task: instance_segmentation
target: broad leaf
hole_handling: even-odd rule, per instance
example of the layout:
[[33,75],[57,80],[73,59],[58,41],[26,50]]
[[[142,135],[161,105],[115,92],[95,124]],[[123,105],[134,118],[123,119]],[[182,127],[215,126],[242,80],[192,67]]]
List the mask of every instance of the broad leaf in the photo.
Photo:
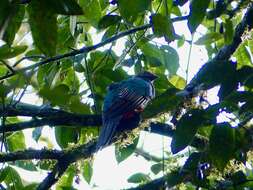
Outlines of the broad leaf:
[[163,45],[160,47],[154,45],[149,43],[146,43],[140,47],[143,53],[147,56],[152,57],[160,61],[168,70],[170,74],[171,75],[177,74],[176,73],[179,67],[179,57],[176,50],[173,48],[169,46]]
[[186,83],[185,79],[177,75],[173,75],[170,79],[171,80],[169,80],[172,85],[179,89],[183,90],[185,88],[186,84]]
[[252,66],[251,58],[247,51],[248,51],[247,48],[247,43],[245,42],[243,43],[238,47],[233,55],[234,56],[236,57],[237,63],[238,68],[240,68],[244,66]]
[[215,32],[210,32],[212,33],[208,33],[203,36],[202,36],[194,43],[197,45],[207,45],[217,41],[223,38],[222,34]]
[[58,144],[61,148],[67,148],[69,144],[70,143],[74,143],[74,145],[77,141],[78,133],[77,129],[70,128],[68,127],[59,126],[55,127],[55,134],[56,140]]
[[[25,8],[21,6],[16,5],[12,7],[10,14],[12,14],[11,19],[10,19],[6,29],[5,30],[3,34],[3,39],[7,44],[11,46],[16,34],[18,31],[20,27],[25,14]],[[3,18],[0,14],[0,19]],[[0,12],[2,11],[1,9]],[[1,4],[0,6],[1,8]],[[1,27],[1,23],[0,25]]]
[[162,163],[157,163],[151,166],[151,170],[154,174],[158,175],[157,174],[162,171],[164,167]]
[[37,127],[33,130],[32,135],[32,137],[37,143],[42,133],[42,129],[44,128],[41,127]]
[[3,25],[5,25],[5,22],[7,22],[9,17],[9,14],[11,9],[11,5],[9,1],[10,0],[1,0],[0,3],[0,30],[2,33]]
[[68,103],[71,96],[69,93],[69,87],[67,85],[63,84],[56,86],[55,88],[51,89],[47,87],[42,88],[39,92],[39,95],[48,100],[54,105],[60,105],[65,106],[67,102]]
[[213,127],[210,137],[210,146],[209,150],[210,154],[209,155],[213,164],[222,172],[228,162],[232,157],[234,153],[235,149],[235,129],[234,129],[227,123],[222,123]]
[[6,45],[1,46],[0,49],[0,59],[7,59],[15,57],[25,52],[27,48],[28,47],[24,45],[23,47],[23,45],[10,47],[10,46],[6,44]]
[[143,117],[146,118],[150,118],[162,113],[169,111],[171,111],[177,108],[182,99],[182,98],[176,95],[176,94],[179,90],[175,88],[170,88],[165,91],[165,92],[158,96],[148,105],[143,114]]
[[7,189],[12,189],[14,190],[19,189],[23,189],[23,186],[21,178],[17,171],[13,168],[9,166],[5,168],[4,169],[1,173],[1,176],[3,171],[5,173],[4,181],[5,185],[6,183]]
[[139,138],[136,138],[133,142],[132,144],[128,145],[125,147],[119,147],[121,146],[116,147],[115,152],[116,159],[118,163],[119,163],[123,161],[129,157],[129,156],[133,154],[137,146]]
[[129,21],[134,21],[137,17],[140,13],[141,14],[150,7],[151,1],[152,0],[119,0],[118,3],[119,10],[122,17]]
[[31,1],[28,6],[29,22],[32,34],[33,39],[35,44],[44,54],[48,56],[52,56],[56,54],[57,34],[57,23],[56,16],[53,12],[49,10],[49,5],[44,1]]
[[224,82],[228,79],[235,73],[236,65],[235,63],[228,61],[210,61],[212,62],[207,62],[199,71],[197,75],[193,79],[191,82],[196,82],[197,84],[201,84],[205,86],[207,89],[211,88]]
[[230,19],[226,19],[225,26],[225,32],[224,34],[225,44],[230,44],[232,41],[234,36],[234,32],[232,20]]
[[170,42],[171,41],[175,39],[174,34],[175,32],[171,21],[170,18],[167,17],[160,14],[156,14],[152,16],[152,21],[154,34],[158,37],[164,36],[166,40]]
[[188,20],[188,26],[192,34],[193,33],[194,33],[197,28],[204,18],[206,14],[206,9],[207,9],[210,2],[210,0],[192,0],[190,6],[190,12]]
[[34,183],[30,184],[24,187],[22,190],[36,190],[38,186],[38,184],[37,183]]
[[56,186],[56,190],[61,190],[72,189],[72,182],[73,184],[74,177],[76,174],[76,169],[74,165],[71,165],[64,174],[59,180]]
[[137,173],[135,174],[134,174],[127,179],[128,182],[131,183],[141,183],[146,182],[150,180],[150,177],[147,175],[143,173]]
[[52,0],[45,0],[47,5],[49,6],[47,7],[53,11],[51,12],[57,13],[55,14],[72,15],[81,15],[83,14],[83,10],[82,9],[78,4],[76,0],[56,0],[58,1]]
[[71,112],[83,114],[87,114],[90,113],[90,106],[89,106],[86,104],[82,103],[79,97],[75,96],[76,97],[71,97],[69,104],[69,108]]
[[102,17],[98,24],[98,28],[101,29],[107,28],[108,27],[112,25],[114,25],[120,22],[121,18],[120,16],[116,15],[104,15],[106,16]]
[[92,26],[97,27],[102,15],[101,14],[102,12],[100,2],[99,0],[80,0],[79,3],[83,10],[85,18],[87,19]]
[[8,147],[8,150],[12,152],[12,151],[23,150],[26,148],[25,141],[25,137],[22,131],[17,131],[19,132],[15,132],[6,138],[7,143]]
[[35,165],[31,160],[27,160],[23,161],[21,160],[17,160],[19,161],[15,161],[15,163],[11,164],[17,167],[22,168],[29,171],[37,171],[37,169]]
[[171,145],[171,149],[173,154],[177,153],[187,147],[192,141],[194,137],[197,132],[198,128],[202,126],[205,118],[205,113],[203,110],[193,109],[188,112],[181,117],[176,126],[176,129],[172,139]]
[[85,160],[82,165],[82,174],[87,183],[90,183],[93,172],[92,163],[90,160]]

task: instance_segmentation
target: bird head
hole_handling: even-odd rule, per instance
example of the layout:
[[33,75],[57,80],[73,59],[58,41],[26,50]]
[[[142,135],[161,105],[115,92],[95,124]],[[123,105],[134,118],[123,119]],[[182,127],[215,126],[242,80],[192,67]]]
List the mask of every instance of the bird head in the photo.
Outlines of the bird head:
[[145,72],[142,72],[135,76],[138,77],[139,77],[147,81],[151,81],[151,82],[158,78],[159,77],[147,71],[143,71]]

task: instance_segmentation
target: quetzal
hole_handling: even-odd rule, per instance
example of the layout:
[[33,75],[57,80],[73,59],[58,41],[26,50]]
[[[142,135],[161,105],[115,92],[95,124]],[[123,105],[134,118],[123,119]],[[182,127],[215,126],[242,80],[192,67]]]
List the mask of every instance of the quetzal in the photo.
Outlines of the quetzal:
[[140,120],[140,112],[142,112],[150,100],[155,97],[155,90],[153,85],[153,81],[158,77],[150,72],[145,71],[135,76],[117,83],[113,83],[108,87],[108,91],[104,101],[102,115],[102,120],[103,124],[98,141],[96,149],[98,150],[110,144],[113,138],[117,132],[129,129],[135,128],[139,124]]

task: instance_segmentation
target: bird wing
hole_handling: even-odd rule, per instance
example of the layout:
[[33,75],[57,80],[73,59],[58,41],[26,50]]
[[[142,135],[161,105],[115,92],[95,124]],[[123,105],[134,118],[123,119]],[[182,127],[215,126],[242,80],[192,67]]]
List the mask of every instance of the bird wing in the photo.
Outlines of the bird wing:
[[115,118],[113,119],[106,119],[108,120],[103,119],[103,126],[100,132],[99,138],[96,146],[96,150],[99,150],[106,146],[108,146],[113,138],[113,137],[116,132],[117,126],[119,123],[120,119],[119,118]]
[[[136,108],[137,109],[141,107],[143,109],[150,100],[150,97],[146,96],[144,92],[146,89],[137,89],[135,87],[127,85],[121,84],[123,85],[118,85],[117,88],[114,88],[109,91],[107,96],[106,96],[104,109],[103,112],[103,126],[100,133],[99,138],[97,145],[97,150],[98,150],[110,144],[117,130],[117,126],[118,126],[125,113],[134,112]],[[141,92],[139,93],[138,94],[138,90]]]
[[105,99],[104,105],[103,116],[103,126],[100,133],[99,139],[97,145],[97,150],[98,150],[110,144],[111,141],[116,132],[118,126],[125,113],[134,112],[139,108],[143,109],[147,104],[150,100],[152,96],[149,95],[150,88],[150,84],[144,82],[137,80],[130,80],[125,83],[123,83],[115,88],[111,88],[107,95]]
[[124,88],[119,91],[117,98],[115,98],[113,102],[108,109],[104,111],[104,115],[106,119],[107,117],[111,118],[114,118],[120,116],[121,116],[125,113],[127,113],[135,110],[141,107],[144,108],[149,101],[150,101],[150,97],[142,95],[141,95],[132,89]]

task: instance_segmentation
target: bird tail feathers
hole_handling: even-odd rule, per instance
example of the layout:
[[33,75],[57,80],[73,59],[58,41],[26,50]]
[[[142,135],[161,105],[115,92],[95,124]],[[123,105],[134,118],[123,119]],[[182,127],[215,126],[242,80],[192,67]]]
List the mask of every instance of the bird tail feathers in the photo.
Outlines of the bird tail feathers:
[[121,119],[121,118],[122,117],[118,118],[104,120],[102,129],[101,129],[98,141],[96,147],[96,151],[100,150],[105,147],[109,145],[111,142],[116,132],[117,126],[118,126]]

